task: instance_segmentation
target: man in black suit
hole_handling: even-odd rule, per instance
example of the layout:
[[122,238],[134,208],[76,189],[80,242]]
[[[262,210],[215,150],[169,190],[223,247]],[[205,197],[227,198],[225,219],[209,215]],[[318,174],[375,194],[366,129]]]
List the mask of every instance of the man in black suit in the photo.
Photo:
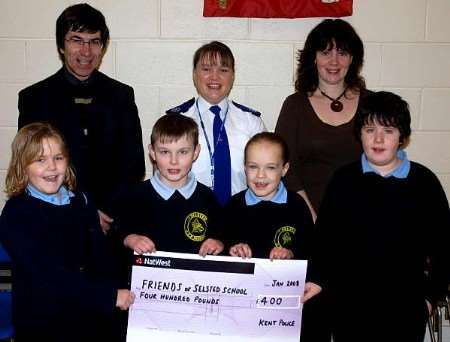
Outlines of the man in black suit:
[[18,123],[19,129],[30,122],[46,121],[59,129],[65,137],[76,173],[79,189],[91,195],[97,207],[102,227],[106,233],[112,220],[109,211],[114,200],[120,192],[131,184],[143,179],[145,172],[144,155],[142,143],[142,133],[133,91],[131,87],[110,78],[97,70],[108,45],[109,39],[109,31],[102,13],[87,4],[78,4],[66,8],[58,18],[56,24],[56,42],[59,55],[64,66],[55,74],[19,92],[19,116]]

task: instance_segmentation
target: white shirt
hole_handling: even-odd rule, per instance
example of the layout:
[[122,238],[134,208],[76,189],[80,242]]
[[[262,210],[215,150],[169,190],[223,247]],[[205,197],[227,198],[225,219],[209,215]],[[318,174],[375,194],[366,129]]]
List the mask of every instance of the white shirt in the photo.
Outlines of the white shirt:
[[[218,104],[221,108],[221,117],[225,122],[225,127],[229,143],[231,164],[232,194],[233,195],[247,188],[244,170],[244,148],[249,139],[256,134],[267,130],[260,116],[256,114],[251,109],[245,110],[240,108],[227,97]],[[211,153],[214,153],[213,138],[213,128],[214,114],[209,109],[212,105],[202,98],[200,96],[191,107],[186,111],[181,114],[193,118],[199,126],[199,142],[201,149],[198,159],[193,165],[192,169],[198,181],[209,187],[212,187],[211,164],[210,157],[207,144],[200,120],[201,116],[211,147]]]

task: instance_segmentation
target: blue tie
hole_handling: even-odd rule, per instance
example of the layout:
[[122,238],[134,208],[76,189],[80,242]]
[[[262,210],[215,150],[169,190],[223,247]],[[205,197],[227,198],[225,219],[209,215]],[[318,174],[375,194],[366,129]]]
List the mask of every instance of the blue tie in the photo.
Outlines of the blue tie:
[[228,201],[231,196],[231,163],[229,145],[225,127],[221,118],[220,117],[220,107],[216,105],[210,107],[210,111],[215,114],[213,125],[214,159],[214,192],[219,201],[222,206]]

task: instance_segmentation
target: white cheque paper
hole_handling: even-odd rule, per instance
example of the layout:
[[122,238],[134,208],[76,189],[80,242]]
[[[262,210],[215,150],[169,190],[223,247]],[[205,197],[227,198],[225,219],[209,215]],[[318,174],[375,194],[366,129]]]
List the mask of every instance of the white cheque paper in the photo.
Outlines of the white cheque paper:
[[278,341],[281,337],[283,341],[299,341],[302,309],[301,299],[304,289],[307,262],[303,260],[271,260],[254,258],[245,260],[233,257],[208,256],[204,258],[191,254],[159,252],[146,255],[135,255],[132,270],[131,290],[136,294],[135,302],[130,309],[127,338],[127,342],[158,341],[194,342],[209,341],[229,341],[233,337],[233,342],[244,341]]

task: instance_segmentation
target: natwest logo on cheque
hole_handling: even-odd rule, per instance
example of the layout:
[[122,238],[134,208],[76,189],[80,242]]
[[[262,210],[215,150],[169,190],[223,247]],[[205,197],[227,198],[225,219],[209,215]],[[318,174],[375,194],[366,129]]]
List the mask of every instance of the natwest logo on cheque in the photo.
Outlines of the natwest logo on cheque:
[[143,256],[140,256],[136,258],[136,265],[145,265],[152,266],[167,267],[171,267],[171,260],[167,258],[159,258]]

